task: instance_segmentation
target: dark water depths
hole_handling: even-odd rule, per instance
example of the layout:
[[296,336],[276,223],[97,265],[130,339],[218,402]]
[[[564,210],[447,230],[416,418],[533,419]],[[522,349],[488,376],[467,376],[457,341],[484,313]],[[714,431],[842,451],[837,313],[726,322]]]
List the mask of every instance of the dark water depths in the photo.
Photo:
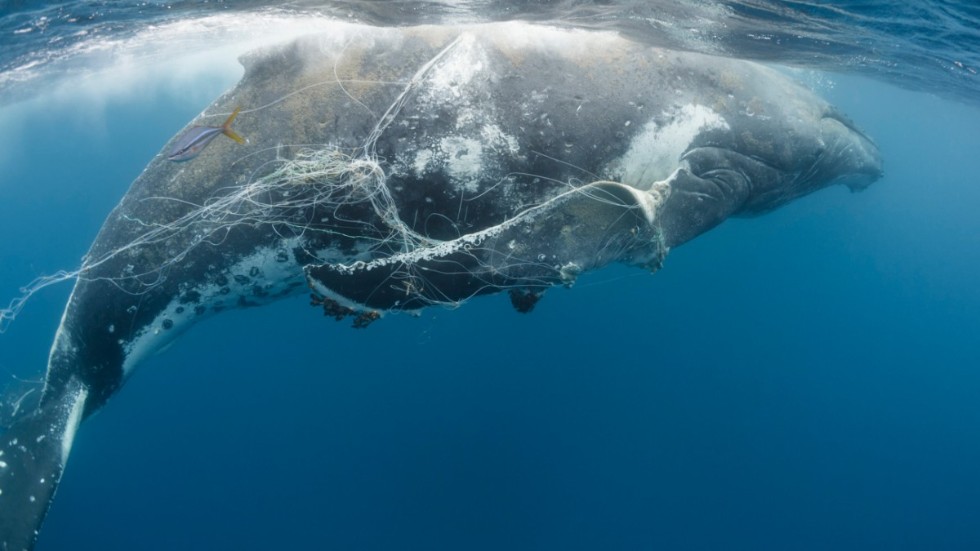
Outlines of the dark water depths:
[[[980,547],[980,285],[980,224],[975,164],[980,145],[980,111],[976,110],[977,17],[971,3],[835,3],[835,9],[802,2],[651,4],[533,3],[300,3],[274,13],[243,4],[53,3],[2,4],[0,145],[0,297],[13,297],[33,277],[75,267],[108,213],[149,160],[173,134],[240,76],[235,57],[244,45],[311,30],[322,20],[292,14],[311,12],[378,23],[530,17],[620,28],[643,39],[838,71],[796,72],[876,138],[885,159],[886,177],[858,195],[830,188],[757,219],[732,220],[674,251],[656,276],[617,266],[586,276],[572,290],[551,290],[531,315],[516,315],[503,295],[473,300],[458,310],[389,317],[360,332],[324,318],[302,298],[219,316],[193,328],[169,350],[147,362],[108,407],[83,425],[37,549],[722,549],[974,549]],[[0,377],[27,389],[40,376],[70,285],[38,294],[0,340]],[[934,93],[915,92],[840,72],[858,72]]]

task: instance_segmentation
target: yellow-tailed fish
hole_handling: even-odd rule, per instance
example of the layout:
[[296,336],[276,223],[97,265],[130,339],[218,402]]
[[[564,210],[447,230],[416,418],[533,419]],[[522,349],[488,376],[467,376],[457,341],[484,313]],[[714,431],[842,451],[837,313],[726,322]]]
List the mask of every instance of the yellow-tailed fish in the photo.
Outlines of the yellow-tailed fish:
[[180,136],[167,157],[168,160],[177,162],[191,160],[203,151],[218,134],[223,134],[241,144],[246,144],[245,140],[229,128],[241,109],[239,106],[221,126],[193,126]]

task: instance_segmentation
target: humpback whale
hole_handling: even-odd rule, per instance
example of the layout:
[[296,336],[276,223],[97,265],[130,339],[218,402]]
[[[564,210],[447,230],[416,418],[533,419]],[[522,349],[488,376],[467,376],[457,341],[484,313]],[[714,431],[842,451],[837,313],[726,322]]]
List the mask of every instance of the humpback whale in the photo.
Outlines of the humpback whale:
[[35,410],[15,422],[0,438],[0,541],[3,549],[32,549],[68,457],[79,425],[120,389],[139,363],[201,319],[235,308],[255,306],[303,292],[327,313],[362,327],[389,312],[458,306],[474,296],[507,292],[518,311],[529,311],[547,288],[572,285],[579,274],[618,262],[653,271],[660,268],[668,252],[733,216],[755,216],[835,183],[860,191],[881,176],[881,158],[873,142],[824,100],[775,69],[743,61],[654,48],[606,32],[569,30],[515,22],[459,27],[372,28],[351,26],[347,31],[308,37],[243,55],[244,77],[187,127],[217,125],[241,105],[235,129],[250,138],[245,145],[219,139],[186,163],[167,160],[186,130],[164,145],[109,215],[82,264],[51,348],[43,393]]

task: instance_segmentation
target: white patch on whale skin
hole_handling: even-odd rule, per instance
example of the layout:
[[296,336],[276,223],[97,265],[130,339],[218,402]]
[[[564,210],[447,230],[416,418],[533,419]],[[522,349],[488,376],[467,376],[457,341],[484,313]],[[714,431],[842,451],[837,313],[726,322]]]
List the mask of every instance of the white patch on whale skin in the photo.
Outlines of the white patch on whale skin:
[[[240,300],[247,300],[247,306],[267,304],[281,298],[302,292],[306,289],[303,267],[297,263],[292,251],[305,243],[301,237],[281,241],[275,246],[261,248],[214,275],[209,281],[184,290],[169,303],[148,325],[144,327],[128,342],[121,341],[125,355],[123,366],[124,376],[129,376],[135,367],[152,354],[162,351],[176,337],[194,323],[215,313],[215,309],[229,309],[241,306]],[[352,260],[333,251],[311,251],[321,261]],[[200,298],[197,302],[181,302],[181,296],[191,292],[199,294]],[[219,285],[215,280],[219,275],[228,280]],[[289,257],[284,262],[279,259],[284,250]],[[255,294],[254,289],[257,285],[262,290],[262,294]],[[198,313],[195,307],[202,307],[206,309]]]
[[71,339],[66,337],[63,329],[65,326],[65,321],[67,317],[68,307],[71,303],[71,296],[66,306],[63,310],[62,314],[50,352],[52,357],[57,353],[67,356],[72,356],[77,353],[77,347]]
[[[641,211],[646,222],[651,225],[655,223],[659,212],[670,195],[669,180],[654,183],[649,190],[644,191],[628,186],[624,186],[630,193],[633,197]],[[674,177],[675,172],[670,178]]]
[[[414,157],[401,161],[408,165],[416,178],[424,179],[428,172],[442,169],[449,178],[452,185],[457,192],[474,193],[480,192],[480,187],[488,162],[493,166],[494,158],[501,155],[512,157],[518,155],[520,150],[518,140],[513,136],[504,132],[499,126],[485,120],[475,121],[471,120],[466,123],[470,128],[460,128],[465,125],[457,122],[457,129],[459,133],[444,137],[424,148],[420,148],[414,151]],[[491,119],[492,115],[482,112],[479,119]]]
[[66,463],[69,456],[72,445],[77,429],[80,424],[84,409],[84,405],[88,395],[88,391],[83,385],[78,391],[71,405],[65,424],[65,430],[61,440],[61,454],[62,466]]
[[513,136],[506,133],[496,124],[486,124],[481,127],[480,133],[484,143],[489,147],[495,150],[502,150],[511,155],[517,155],[519,152],[519,141]]
[[470,32],[465,32],[460,35],[458,42],[444,59],[440,60],[425,77],[426,83],[422,93],[422,101],[429,101],[435,106],[445,102],[449,98],[456,99],[468,94],[465,89],[487,65],[486,53],[477,44],[476,36]]
[[479,193],[483,174],[495,167],[494,153],[516,155],[519,150],[518,139],[504,132],[496,123],[498,119],[490,102],[482,101],[493,75],[489,75],[491,64],[485,48],[473,33],[464,32],[453,47],[426,73],[415,100],[418,111],[426,113],[445,113],[454,118],[450,121],[454,131],[438,139],[421,140],[397,162],[419,179],[431,172],[442,171],[448,178],[450,185],[460,194]]
[[[59,354],[65,357],[76,357],[78,349],[72,339],[67,337],[64,329],[69,307],[73,303],[70,296],[63,311],[49,354],[49,360]],[[42,392],[47,392],[49,384],[46,376]],[[72,295],[76,292],[73,290]]]
[[479,191],[479,181],[483,168],[483,147],[481,142],[475,139],[455,136],[450,136],[440,140],[439,146],[447,172],[454,182],[457,189],[472,193]]
[[413,162],[412,163],[412,167],[417,177],[421,177],[426,172],[427,168],[433,157],[432,151],[427,149],[417,151]]
[[633,139],[629,149],[623,156],[609,163],[605,171],[610,179],[641,189],[648,189],[656,182],[665,180],[678,168],[680,156],[688,149],[695,138],[703,131],[717,129],[730,129],[726,120],[720,115],[706,106],[694,104],[686,104],[679,109],[668,124],[659,127],[654,120],[649,121]]

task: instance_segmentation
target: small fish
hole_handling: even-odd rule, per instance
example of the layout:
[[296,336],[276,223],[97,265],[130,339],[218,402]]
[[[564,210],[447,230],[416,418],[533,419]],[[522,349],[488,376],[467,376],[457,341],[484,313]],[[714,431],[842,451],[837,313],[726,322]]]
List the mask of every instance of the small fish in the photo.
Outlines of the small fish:
[[230,126],[242,108],[238,107],[221,126],[193,126],[180,136],[167,157],[168,160],[177,162],[186,161],[194,158],[220,134],[223,134],[237,142],[244,145],[246,141],[232,130]]

